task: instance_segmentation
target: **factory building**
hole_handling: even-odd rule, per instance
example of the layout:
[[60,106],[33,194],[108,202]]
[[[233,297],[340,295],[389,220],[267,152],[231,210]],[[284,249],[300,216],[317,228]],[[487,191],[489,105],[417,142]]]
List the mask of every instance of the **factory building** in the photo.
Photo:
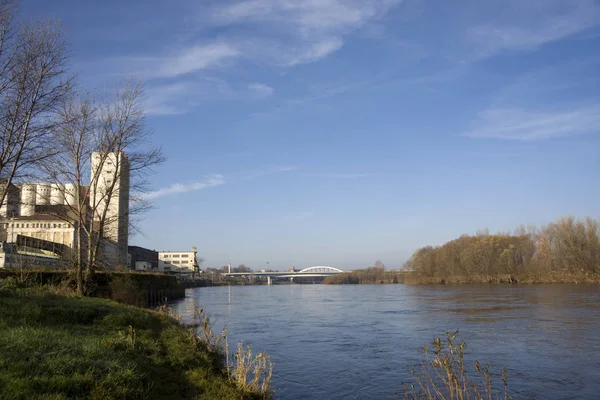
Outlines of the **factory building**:
[[140,271],[146,271],[159,272],[159,261],[158,252],[148,249],[137,246],[129,246],[129,253],[130,259],[129,266],[131,270]]
[[199,265],[196,257],[197,251],[197,247],[192,247],[192,251],[162,251],[158,253],[159,264],[158,267],[159,271],[163,272],[187,274],[195,274],[199,272]]
[[[113,264],[122,265],[127,265],[128,245],[129,215],[130,167],[129,162],[125,153],[104,153],[94,152],[92,156],[91,182],[89,192],[90,203],[96,211],[93,216],[94,223],[104,220],[104,246],[105,255]],[[110,197],[109,203],[105,200]]]
[[[130,177],[129,162],[125,153],[104,153],[94,152],[92,156],[90,185],[78,187],[71,183],[26,183],[1,187],[6,193],[4,200],[0,206],[0,241],[15,244],[18,237],[28,237],[56,243],[74,248],[82,239],[76,237],[76,228],[79,218],[73,213],[79,202],[83,207],[85,222],[89,228],[91,223],[99,225],[104,220],[102,244],[103,258],[108,266],[127,265],[128,253],[129,201],[129,183]],[[96,209],[93,216],[87,212],[91,209]]]

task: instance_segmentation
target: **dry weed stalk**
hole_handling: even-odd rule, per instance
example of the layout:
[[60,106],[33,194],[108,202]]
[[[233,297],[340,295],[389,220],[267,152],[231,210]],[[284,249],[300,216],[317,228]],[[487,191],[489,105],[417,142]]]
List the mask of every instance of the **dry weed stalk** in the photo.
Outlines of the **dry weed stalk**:
[[503,369],[500,378],[503,383],[503,391],[496,390],[492,384],[492,375],[490,371],[490,363],[483,366],[477,361],[474,362],[474,367],[477,374],[475,378],[471,378],[464,363],[464,353],[466,345],[462,340],[459,344],[455,342],[459,332],[457,331],[453,333],[447,332],[445,342],[437,336],[432,343],[433,358],[430,358],[430,350],[428,346],[424,347],[425,360],[421,365],[421,373],[417,374],[414,370],[410,371],[416,383],[411,384],[404,388],[404,399],[423,399],[432,400],[436,399],[451,400],[466,400],[473,399],[477,400],[512,399],[508,394],[507,375],[507,368]]
[[198,328],[200,339],[206,346],[209,351],[217,352],[220,354],[226,353],[227,347],[229,346],[224,346],[227,339],[227,328],[223,329],[218,335],[214,331],[212,322],[209,316],[205,313],[203,307],[200,307],[194,317],[195,324],[193,326]]
[[234,363],[230,367],[230,375],[237,385],[249,391],[263,394],[267,394],[271,393],[271,385],[273,366],[269,355],[265,353],[260,353],[253,357],[251,346],[244,346],[243,342],[237,343],[237,350],[234,356]]
[[[273,368],[269,354],[263,353],[253,356],[251,346],[244,346],[242,342],[238,343],[236,353],[232,354],[234,362],[230,362],[229,354],[230,350],[227,338],[227,328],[223,329],[219,334],[215,332],[212,321],[201,306],[194,315],[194,323],[189,325],[191,341],[197,346],[202,346],[210,352],[218,354],[224,362],[230,380],[240,388],[261,398],[268,399],[272,398],[273,391],[271,387]],[[176,314],[165,302],[158,308],[158,312],[181,321],[181,317]]]
[[208,315],[206,315],[203,308],[199,308],[195,316],[195,326],[200,334],[195,334],[195,340],[199,341],[211,351],[217,352],[225,357],[225,363],[229,377],[237,386],[249,392],[257,394],[264,398],[271,398],[273,393],[271,386],[273,367],[269,354],[263,353],[253,356],[251,346],[244,346],[243,342],[238,342],[236,351],[233,355],[233,362],[230,362],[229,352],[230,352],[226,329],[224,329],[217,335],[214,330],[212,321]]

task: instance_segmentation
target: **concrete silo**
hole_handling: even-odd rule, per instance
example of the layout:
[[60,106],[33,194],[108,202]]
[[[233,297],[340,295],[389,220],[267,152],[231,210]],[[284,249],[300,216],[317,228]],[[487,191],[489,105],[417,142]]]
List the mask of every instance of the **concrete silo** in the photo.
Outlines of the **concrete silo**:
[[77,198],[76,185],[74,184],[65,184],[64,187],[64,205],[68,205],[73,207],[77,205]]
[[21,209],[20,216],[30,216],[34,215],[35,211],[36,199],[36,189],[37,185],[32,183],[26,183],[21,186]]
[[50,200],[51,192],[50,184],[37,184],[36,201],[36,205],[46,205],[50,204]]
[[61,205],[65,204],[65,197],[64,193],[65,189],[64,185],[60,184],[51,184],[50,193],[50,204],[53,205]]
[[0,184],[0,190],[6,191],[4,200],[0,208],[0,216],[6,218],[13,217],[19,215],[20,204],[21,190],[16,186],[12,184],[8,185],[4,184],[5,185]]

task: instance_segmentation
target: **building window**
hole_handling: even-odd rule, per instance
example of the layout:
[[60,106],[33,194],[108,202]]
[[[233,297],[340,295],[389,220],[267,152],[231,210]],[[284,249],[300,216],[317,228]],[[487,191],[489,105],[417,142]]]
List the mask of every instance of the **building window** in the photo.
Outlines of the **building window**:
[[185,258],[189,257],[189,254],[183,254],[180,256]]
[[180,255],[179,254],[176,254],[172,255],[172,257],[180,257]]

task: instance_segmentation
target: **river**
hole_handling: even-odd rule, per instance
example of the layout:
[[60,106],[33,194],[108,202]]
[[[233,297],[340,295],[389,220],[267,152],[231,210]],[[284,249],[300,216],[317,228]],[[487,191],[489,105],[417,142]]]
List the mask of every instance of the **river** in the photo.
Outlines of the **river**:
[[509,392],[517,399],[600,399],[600,285],[300,285],[293,285],[216,287],[189,289],[185,298],[174,305],[175,311],[189,321],[198,307],[203,307],[214,320],[217,329],[227,326],[230,344],[242,340],[256,351],[265,351],[271,355],[274,366],[273,385],[278,399],[394,399],[394,393],[401,393],[401,382],[411,382],[409,370],[420,365],[423,345],[447,331],[461,330],[459,337],[467,343],[466,361],[490,362],[498,374],[505,365],[509,370]]

